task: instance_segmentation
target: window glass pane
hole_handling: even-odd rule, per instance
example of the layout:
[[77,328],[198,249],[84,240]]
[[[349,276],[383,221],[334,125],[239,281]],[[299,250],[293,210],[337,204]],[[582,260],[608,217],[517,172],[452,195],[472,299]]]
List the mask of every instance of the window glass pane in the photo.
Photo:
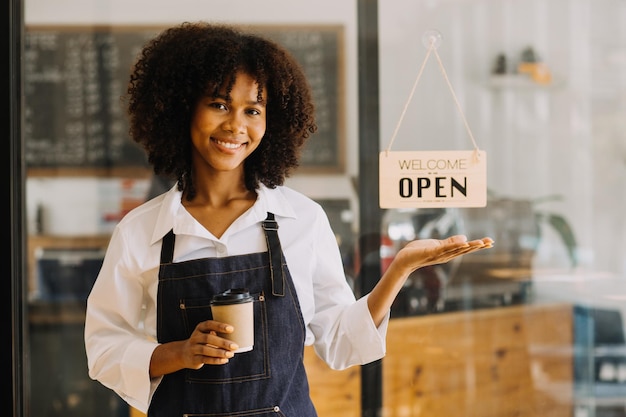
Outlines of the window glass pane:
[[[414,273],[397,301],[397,314],[417,317],[413,334],[403,321],[403,342],[412,333],[407,350],[392,342],[385,362],[387,375],[399,375],[393,388],[386,384],[384,402],[391,415],[456,415],[461,403],[466,415],[607,415],[624,412],[625,382],[617,377],[624,359],[625,269],[624,260],[624,194],[620,185],[625,180],[623,120],[624,98],[624,3],[617,1],[476,1],[380,2],[381,148],[386,149],[428,53],[422,38],[431,29],[441,34],[441,45],[429,56],[391,150],[472,150],[472,136],[480,149],[487,151],[489,200],[486,208],[388,210],[384,216],[385,253],[391,256],[408,239],[461,232],[472,238],[488,235],[496,239],[494,249],[452,263]],[[416,359],[391,360],[402,353],[412,358]]]

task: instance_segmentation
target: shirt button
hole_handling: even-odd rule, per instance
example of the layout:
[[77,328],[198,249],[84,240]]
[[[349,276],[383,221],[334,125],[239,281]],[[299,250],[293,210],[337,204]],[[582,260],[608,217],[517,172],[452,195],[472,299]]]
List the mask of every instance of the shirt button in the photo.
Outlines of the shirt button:
[[225,255],[227,253],[227,249],[226,247],[222,245],[218,245],[216,249],[217,249],[217,253],[220,255]]

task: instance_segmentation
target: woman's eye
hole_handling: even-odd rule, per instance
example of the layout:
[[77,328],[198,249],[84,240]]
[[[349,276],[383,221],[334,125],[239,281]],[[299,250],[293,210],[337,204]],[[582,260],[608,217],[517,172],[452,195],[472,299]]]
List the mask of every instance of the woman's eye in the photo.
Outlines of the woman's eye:
[[215,108],[218,109],[222,110],[226,110],[227,108],[225,104],[220,102],[213,102],[209,104],[210,106]]

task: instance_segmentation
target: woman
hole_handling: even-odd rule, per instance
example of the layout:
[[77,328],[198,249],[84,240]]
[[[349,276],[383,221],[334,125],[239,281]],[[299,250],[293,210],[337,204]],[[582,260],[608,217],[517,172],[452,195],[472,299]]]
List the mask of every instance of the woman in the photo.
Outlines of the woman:
[[[316,129],[311,92],[300,67],[289,53],[269,40],[228,27],[200,22],[183,24],[165,31],[145,46],[132,73],[129,89],[130,132],[133,139],[144,147],[156,174],[176,180],[176,186],[125,215],[114,231],[99,275],[88,299],[85,338],[90,376],[112,389],[134,407],[153,416],[210,415],[258,415],[315,416],[302,361],[304,345],[314,345],[317,354],[336,370],[383,358],[390,306],[406,278],[417,268],[440,263],[493,245],[490,238],[469,241],[463,236],[411,242],[401,250],[371,293],[356,301],[346,281],[337,242],[322,208],[309,198],[282,185],[285,179],[297,166],[301,146]],[[211,297],[230,288],[246,288],[255,296],[255,343],[252,351],[234,354],[239,346],[217,334],[233,332],[232,325],[212,320],[209,305]]]

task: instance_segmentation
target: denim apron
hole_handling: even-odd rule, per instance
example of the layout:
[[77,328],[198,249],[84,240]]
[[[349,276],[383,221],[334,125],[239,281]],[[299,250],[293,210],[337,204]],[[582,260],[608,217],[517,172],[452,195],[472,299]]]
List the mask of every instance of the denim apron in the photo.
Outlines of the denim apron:
[[232,288],[246,288],[254,297],[254,346],[251,351],[238,353],[225,365],[205,365],[198,370],[184,369],[164,376],[152,399],[148,412],[149,417],[212,416],[264,416],[313,417],[317,415],[309,395],[309,388],[303,362],[305,328],[296,292],[283,255],[277,231],[278,225],[271,212],[262,224],[269,251],[221,258],[208,258],[172,263],[175,237],[172,230],[163,239],[159,276],[157,306],[157,338],[160,343],[187,339],[199,322],[211,319],[210,301],[212,296]]

